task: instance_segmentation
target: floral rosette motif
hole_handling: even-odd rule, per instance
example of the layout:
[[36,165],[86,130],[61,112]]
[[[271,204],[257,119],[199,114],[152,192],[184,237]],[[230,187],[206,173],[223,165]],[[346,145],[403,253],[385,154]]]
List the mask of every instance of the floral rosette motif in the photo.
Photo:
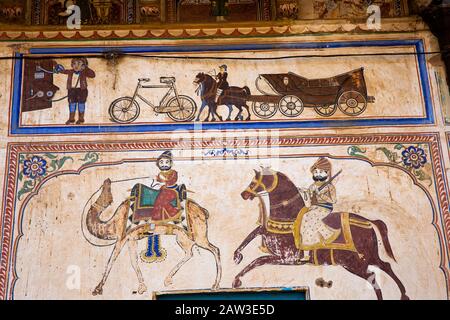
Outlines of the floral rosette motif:
[[411,167],[415,169],[419,169],[424,166],[427,162],[427,157],[424,150],[423,149],[419,147],[410,146],[401,152],[403,164],[407,167]]
[[66,165],[67,161],[79,161],[80,166],[89,165],[98,161],[99,159],[99,154],[95,152],[89,152],[76,160],[70,156],[59,156],[51,153],[47,153],[40,155],[32,155],[20,154],[20,162],[23,167],[19,172],[18,179],[22,184],[18,192],[18,199],[21,200],[24,195],[31,192],[43,179],[48,177],[59,171]]
[[[382,152],[388,161],[390,163],[401,167],[407,170],[420,181],[428,181],[428,185],[431,186],[432,182],[432,178],[430,174],[430,167],[428,163],[429,157],[427,155],[426,148],[423,148],[421,144],[415,145],[409,145],[397,144],[390,147],[380,146],[375,149],[375,152]],[[372,159],[371,151],[359,146],[351,146],[346,150],[349,155],[363,159]]]
[[38,177],[45,175],[47,168],[47,161],[41,157],[37,156],[33,156],[31,159],[27,159],[23,161],[23,175],[32,179],[36,179]]

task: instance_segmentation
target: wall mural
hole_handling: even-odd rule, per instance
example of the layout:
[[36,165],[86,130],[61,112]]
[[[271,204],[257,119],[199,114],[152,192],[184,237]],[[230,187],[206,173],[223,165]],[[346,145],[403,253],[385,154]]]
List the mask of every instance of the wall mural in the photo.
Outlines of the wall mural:
[[[289,0],[262,1],[248,0],[231,0],[222,2],[201,0],[186,0],[182,1],[168,0],[164,2],[157,0],[58,0],[4,0],[5,6],[0,12],[0,22],[23,24],[27,22],[37,25],[64,25],[71,14],[66,12],[66,8],[73,4],[78,5],[81,10],[83,25],[128,24],[134,24],[168,22],[172,23],[179,22],[215,22],[218,14],[224,14],[227,21],[244,21],[298,19],[330,19],[345,18],[356,19],[368,17],[367,8],[372,4],[380,6],[382,18],[408,16],[408,5],[406,0],[314,0],[301,0],[297,1]],[[31,10],[27,13],[29,1]],[[221,5],[224,9],[218,10]]]
[[[79,5],[81,12],[81,25],[143,24],[167,22],[171,23],[182,22],[186,23],[191,22],[216,22],[216,16],[225,15],[228,22],[267,20],[271,20],[270,5],[270,0],[259,1],[251,0],[231,0],[227,1],[187,0],[181,1],[169,0],[165,1],[153,0],[69,0],[30,0],[32,9],[30,12],[31,24],[40,25],[65,25],[72,12],[67,12],[67,8],[72,5]],[[26,12],[23,6],[20,12]],[[12,14],[15,18],[17,13]]]
[[270,13],[269,9],[270,5],[270,1],[266,0],[261,1],[251,0],[228,0],[224,1],[194,0],[184,0],[177,3],[177,21],[185,23],[190,22],[198,23],[199,21],[206,22],[227,21],[233,22],[246,21],[270,20]]
[[[126,24],[130,24],[138,22],[138,13],[141,13],[137,8],[138,4],[136,0],[91,0],[87,1],[73,0],[31,0],[31,9],[30,14],[31,20],[31,24],[38,25],[66,25],[68,17],[72,16],[72,12],[67,10],[71,5],[76,5],[80,8],[81,20],[82,25]],[[145,10],[143,13],[144,18],[147,16]]]
[[[5,0],[0,11],[0,24],[10,26],[0,33],[3,54],[0,102],[7,111],[1,114],[3,175],[1,212],[0,299],[156,299],[184,293],[277,292],[283,300],[293,291],[308,299],[449,299],[450,220],[448,190],[450,144],[448,87],[437,57],[427,53],[439,51],[437,42],[424,23],[410,16],[404,0],[362,1],[218,0],[212,17],[209,2],[202,0],[123,0],[103,1]],[[65,30],[65,6],[69,3],[81,4],[83,29]],[[379,4],[383,18],[382,32],[367,31],[367,5]],[[202,24],[202,20],[283,20],[287,23]],[[176,22],[196,21],[196,25],[164,25]],[[292,19],[333,19],[323,23]],[[111,23],[122,24],[117,29],[106,26]],[[236,7],[245,8],[238,18]],[[15,29],[13,24],[31,24]]]
[[[53,133],[166,131],[176,128],[191,130],[200,124],[206,129],[270,127],[290,128],[383,125],[425,124],[434,123],[434,117],[425,57],[398,53],[423,51],[422,40],[353,42],[244,45],[231,45],[227,48],[194,46],[179,51],[165,47],[89,48],[32,48],[24,60],[17,59],[14,68],[14,91],[11,114],[11,133]],[[124,52],[130,55],[107,60],[100,53],[106,50]],[[381,51],[394,55],[380,57],[376,54]],[[47,54],[50,59],[39,59],[41,54]],[[245,60],[234,59],[237,55]],[[63,55],[73,55],[69,59]]]
[[[210,140],[160,140],[63,143],[9,143],[2,240],[3,245],[0,275],[1,298],[29,299],[34,298],[151,298],[153,292],[223,289],[265,287],[275,288],[308,286],[312,299],[382,299],[447,299],[449,294],[448,261],[449,213],[439,134],[374,134],[364,135],[305,137],[249,137],[232,141]],[[69,270],[77,270],[81,276],[80,286],[75,289],[66,283]],[[65,201],[53,201],[55,194]],[[285,148],[261,148],[270,145]]]
[[306,0],[300,1],[300,19],[325,19],[348,18],[364,18],[368,16],[367,9],[370,5],[376,5],[380,7],[380,12],[382,17],[398,17],[408,15],[408,1],[402,0],[316,0],[310,1]]
[[25,22],[25,18],[26,0],[3,0],[2,5],[0,9],[0,23],[13,24],[20,24]]

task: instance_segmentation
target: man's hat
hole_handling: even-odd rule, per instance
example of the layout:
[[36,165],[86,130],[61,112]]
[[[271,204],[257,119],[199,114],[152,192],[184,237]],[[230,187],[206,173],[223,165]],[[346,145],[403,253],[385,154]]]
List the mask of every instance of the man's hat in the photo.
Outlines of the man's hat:
[[72,64],[75,61],[81,61],[87,68],[88,64],[88,61],[86,57],[75,57],[73,58],[72,59]]
[[225,69],[226,72],[227,70],[227,65],[224,64],[218,67],[221,68]]
[[166,151],[162,153],[157,159],[157,161],[158,161],[163,158],[168,159],[172,161],[173,159],[173,157],[171,151]]
[[319,169],[327,171],[330,175],[331,174],[332,166],[329,160],[324,157],[320,157],[314,164],[311,168],[311,172],[312,172],[316,169]]

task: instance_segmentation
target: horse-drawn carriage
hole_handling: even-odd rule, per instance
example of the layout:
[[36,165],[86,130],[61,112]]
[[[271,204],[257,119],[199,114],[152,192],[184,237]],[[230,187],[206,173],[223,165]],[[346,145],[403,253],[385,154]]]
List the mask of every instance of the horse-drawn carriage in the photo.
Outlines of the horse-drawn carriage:
[[253,95],[249,96],[247,101],[251,101],[254,114],[260,118],[267,119],[275,115],[278,109],[285,117],[297,117],[302,113],[305,107],[313,108],[320,115],[326,117],[332,116],[336,112],[338,108],[346,115],[351,116],[357,116],[363,113],[367,109],[367,104],[375,102],[375,97],[368,95],[364,75],[364,68],[361,68],[329,78],[317,79],[308,79],[291,72],[278,74],[261,74],[256,80],[256,88],[264,95]]

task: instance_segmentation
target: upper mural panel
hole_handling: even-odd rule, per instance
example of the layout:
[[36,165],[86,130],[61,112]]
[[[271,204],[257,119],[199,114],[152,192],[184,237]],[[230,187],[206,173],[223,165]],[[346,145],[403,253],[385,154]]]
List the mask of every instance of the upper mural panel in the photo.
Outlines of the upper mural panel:
[[325,19],[348,18],[366,17],[368,14],[368,8],[370,5],[374,5],[378,6],[382,17],[400,17],[408,14],[408,8],[407,1],[403,0],[373,0],[369,1],[361,0],[314,0],[312,1],[305,0],[299,1],[300,5],[299,19]]
[[365,18],[373,12],[369,7],[373,5],[378,6],[380,15],[385,18],[409,16],[407,0],[285,0],[142,0],[37,0],[3,0],[6,10],[0,10],[0,22],[40,25],[62,26],[75,17],[71,8],[74,4],[79,7],[80,19],[83,26],[88,25],[129,24],[174,23],[209,23],[218,21],[222,22],[227,21],[231,22],[306,19],[354,19]]
[[142,46],[99,47],[95,46],[35,47],[26,54],[17,53],[13,68],[12,95],[10,113],[10,134],[55,134],[129,132],[152,132],[201,129],[308,128],[414,125],[434,124],[434,116],[427,67],[422,40],[383,40],[332,42],[299,42],[210,45]]

